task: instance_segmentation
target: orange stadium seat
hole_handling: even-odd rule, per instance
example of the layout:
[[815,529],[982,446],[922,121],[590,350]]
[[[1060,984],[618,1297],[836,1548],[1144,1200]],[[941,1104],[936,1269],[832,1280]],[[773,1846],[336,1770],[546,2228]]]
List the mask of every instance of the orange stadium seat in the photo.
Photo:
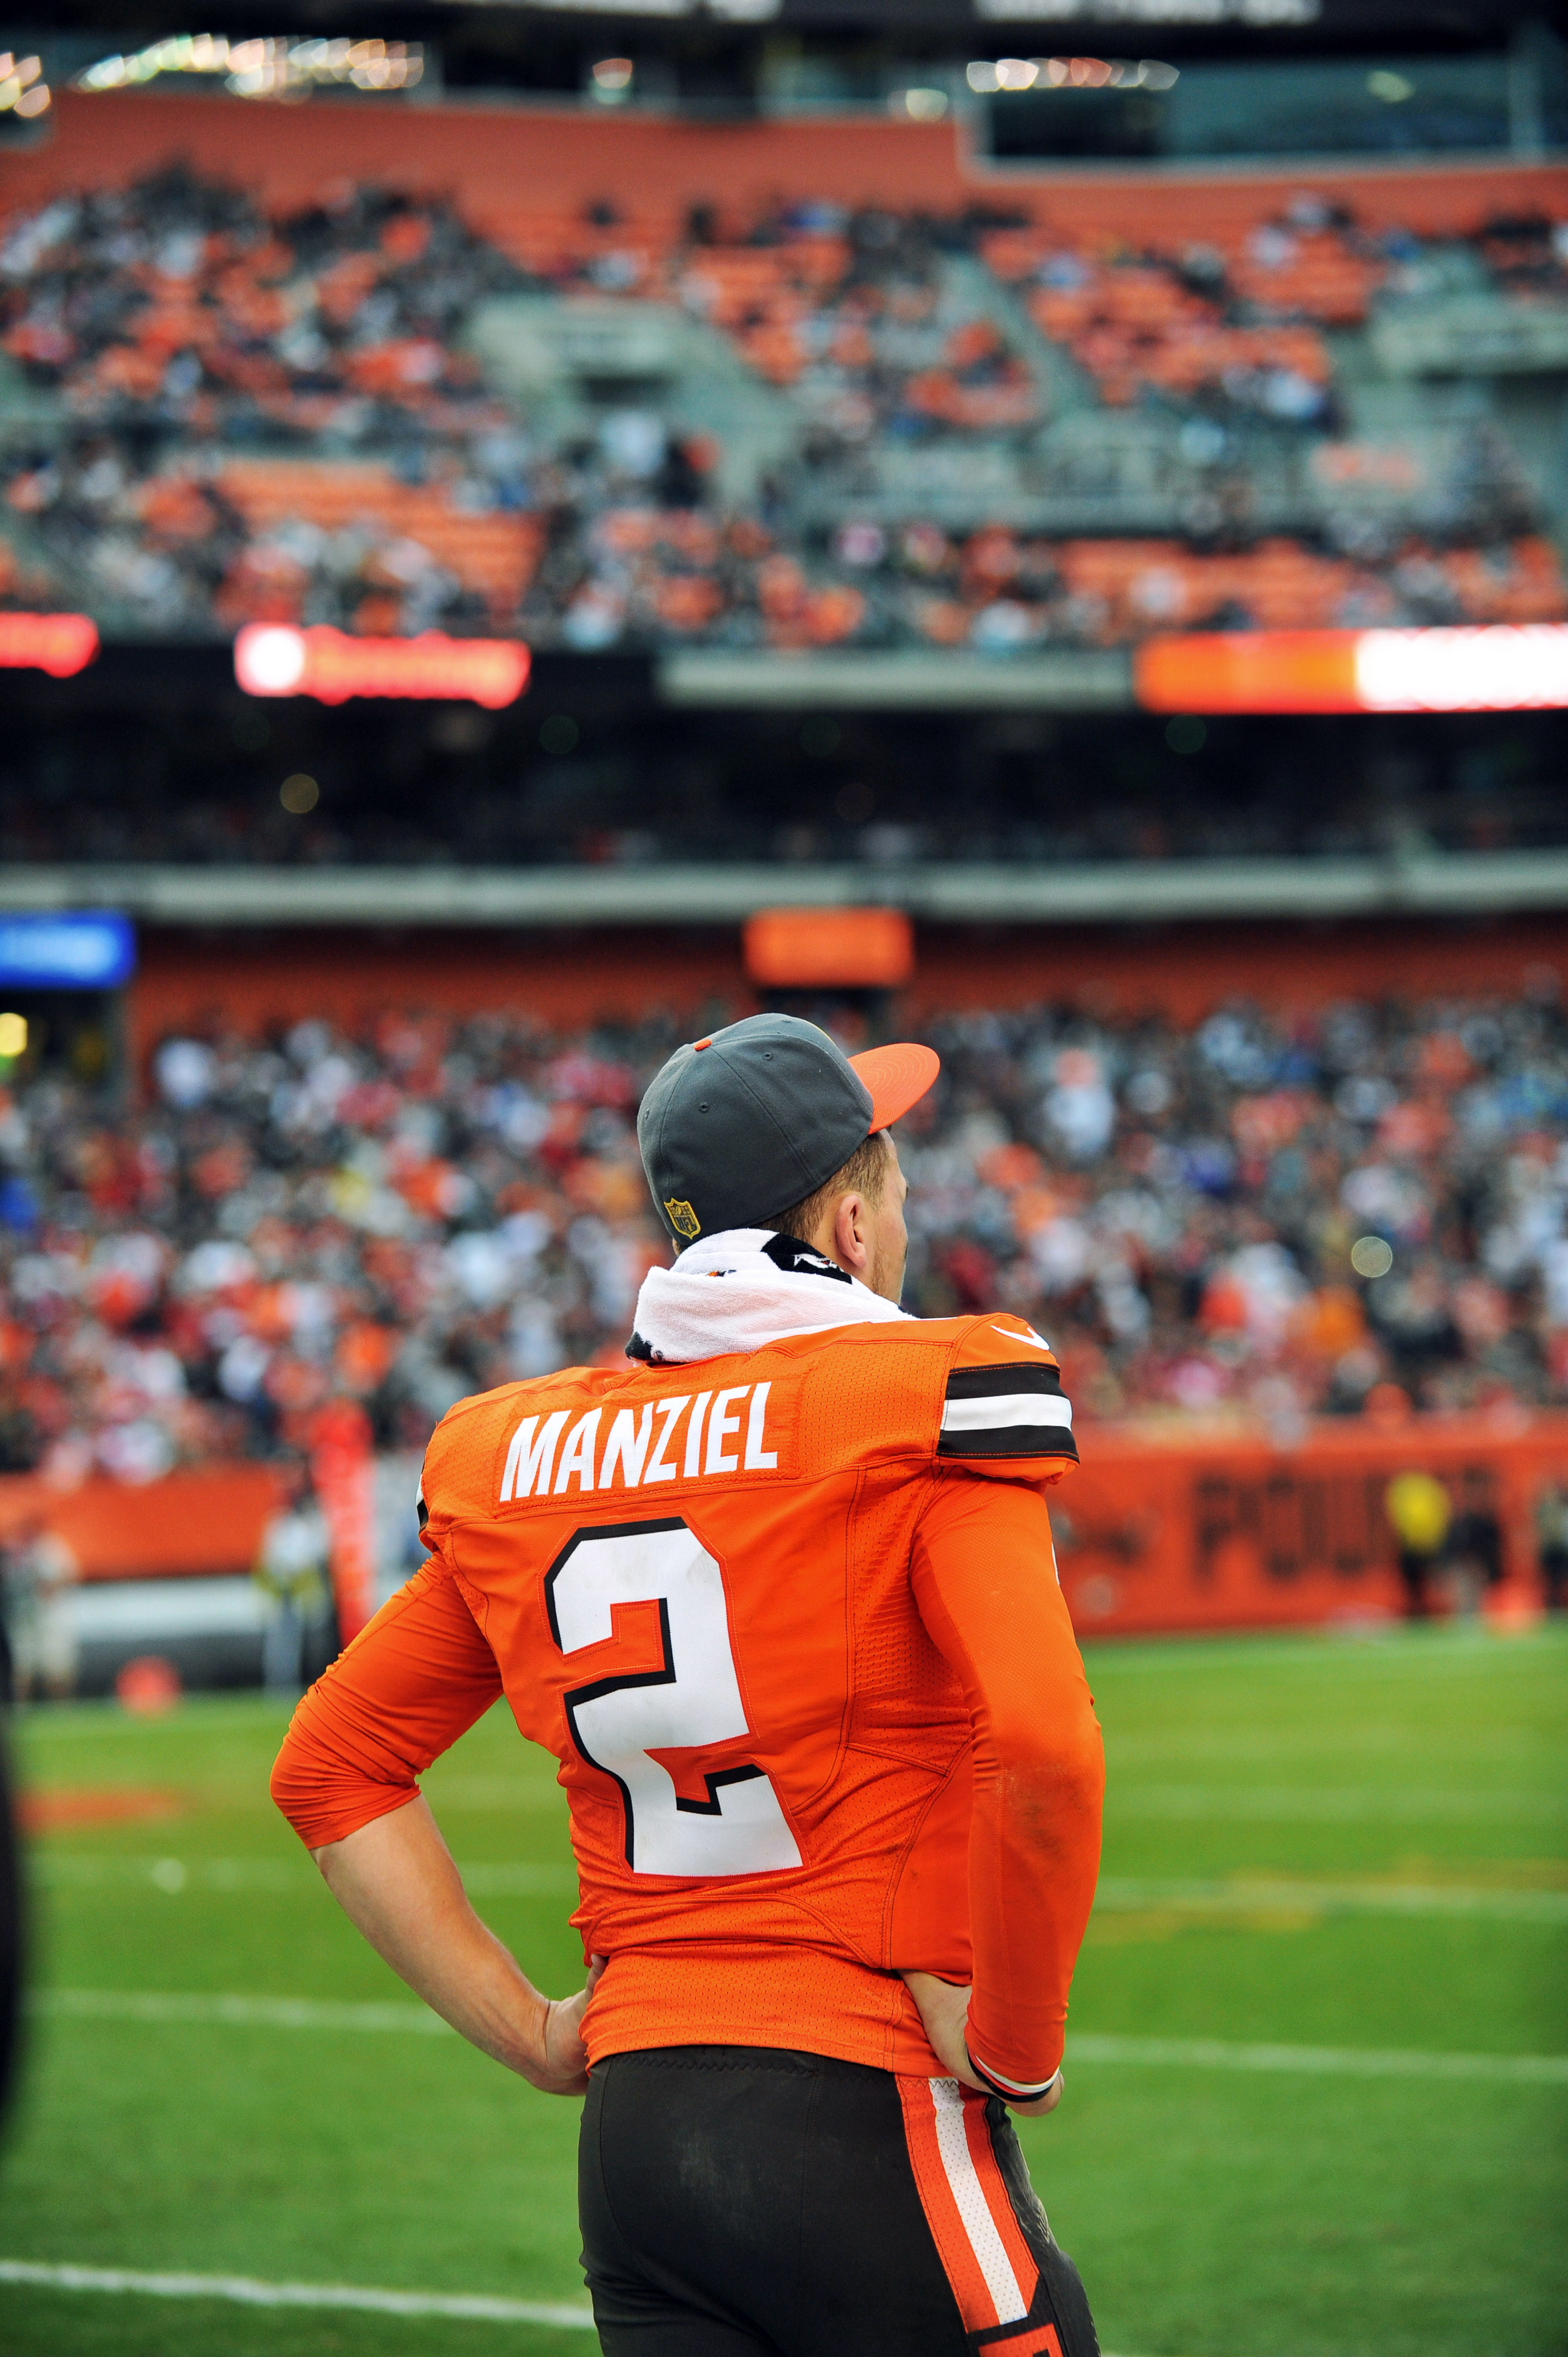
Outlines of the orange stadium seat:
[[1386,270],[1384,263],[1353,253],[1336,231],[1291,231],[1280,232],[1279,259],[1259,258],[1256,233],[1232,242],[1228,254],[1229,277],[1238,292],[1262,308],[1300,317],[1330,326],[1354,326],[1365,321],[1371,297]]
[[387,468],[365,464],[260,459],[230,461],[217,480],[256,533],[265,533],[292,519],[304,520],[330,532],[366,522],[419,544],[470,589],[482,596],[499,621],[512,614],[532,579],[542,549],[543,525],[534,515],[466,513],[452,507],[439,490],[403,485]]

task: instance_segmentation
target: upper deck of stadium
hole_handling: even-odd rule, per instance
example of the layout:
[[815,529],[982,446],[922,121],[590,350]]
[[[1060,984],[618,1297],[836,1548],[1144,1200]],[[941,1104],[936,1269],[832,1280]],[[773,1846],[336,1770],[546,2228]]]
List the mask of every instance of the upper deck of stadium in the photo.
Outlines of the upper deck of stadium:
[[[1133,650],[1160,634],[1556,623],[1567,617],[1563,390],[1568,361],[1568,176],[1557,160],[1496,155],[1147,163],[996,161],[961,113],[926,122],[871,112],[735,122],[560,102],[246,104],[215,95],[58,91],[44,141],[0,155],[0,607],[85,611],[102,633],[102,660],[71,683],[20,675],[0,836],[29,897],[40,864],[581,865],[600,871],[682,861],[848,866],[838,898],[873,871],[990,861],[994,915],[1044,864],[1535,856],[1563,839],[1549,732],[1521,715],[1507,738],[1451,725],[1439,748],[1391,721],[1326,740],[1211,726],[1201,763],[1156,724],[1126,737],[1083,726],[1133,705]],[[304,721],[238,708],[227,650],[248,622],[525,639],[536,654],[534,690],[514,716],[367,706]],[[278,811],[277,777],[321,770],[326,800],[310,817]],[[1382,888],[1361,877],[1324,907],[1380,906]],[[187,716],[178,731],[134,720],[149,701]],[[271,778],[262,815],[248,817],[252,768]],[[1435,880],[1443,906],[1493,886]],[[145,875],[119,898],[152,914]]]
[[[768,694],[746,654],[831,651],[1035,660],[1044,701],[1125,701],[1118,649],[1155,630],[1556,620],[1564,614],[1560,382],[1568,360],[1568,181],[1551,163],[1316,164],[1238,171],[1000,168],[973,153],[961,124],[855,119],[732,125],[477,106],[397,111],[64,92],[49,145],[5,158],[4,452],[10,601],[81,604],[115,637],[212,639],[254,619],[326,619],[357,631],[517,630],[541,648],[659,651],[681,695],[703,697]],[[1047,683],[1062,649],[1077,684]]]

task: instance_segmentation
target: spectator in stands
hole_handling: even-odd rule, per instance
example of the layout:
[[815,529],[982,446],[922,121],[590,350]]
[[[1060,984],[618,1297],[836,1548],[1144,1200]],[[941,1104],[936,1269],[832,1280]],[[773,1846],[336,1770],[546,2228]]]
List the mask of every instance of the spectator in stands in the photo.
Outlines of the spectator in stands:
[[[1293,1429],[1309,1414],[1357,1415],[1366,1403],[1465,1415],[1568,1399],[1568,1029],[1554,1001],[1332,1006],[1318,1022],[1278,1025],[1245,1006],[1224,1007],[1193,1028],[1048,1009],[967,1014],[934,1027],[943,1078],[900,1142],[914,1184],[908,1301],[929,1316],[1004,1300],[1050,1334],[1072,1394],[1089,1416],[1205,1412]],[[353,1039],[310,1020],[271,1040],[185,1035],[161,1043],[139,1108],[112,1115],[89,1089],[44,1077],[20,1089],[0,1131],[0,1266],[9,1310],[0,1335],[0,1412],[14,1458],[68,1482],[95,1466],[133,1480],[219,1455],[302,1455],[322,1405],[338,1396],[363,1402],[381,1446],[422,1449],[433,1422],[463,1393],[620,1350],[637,1283],[661,1251],[639,1182],[630,1120],[646,1078],[676,1038],[666,1020],[561,1038],[511,1018],[394,1017]]]
[[[789,203],[735,224],[698,207],[674,245],[598,202],[578,220],[513,222],[504,253],[437,199],[344,184],[318,206],[271,220],[242,192],[175,168],[132,186],[63,197],[9,223],[0,253],[0,342],[34,381],[59,398],[68,423],[14,447],[0,473],[31,561],[0,565],[0,596],[37,597],[38,561],[107,619],[199,637],[253,619],[301,619],[375,633],[513,629],[585,651],[629,643],[961,645],[1003,656],[1042,644],[1116,644],[1159,627],[1247,628],[1558,619],[1568,601],[1524,471],[1493,426],[1455,434],[1445,458],[1348,440],[1324,330],[1360,325],[1391,265],[1387,248],[1312,198],[1241,232],[1230,250],[1078,251],[1032,225]],[[747,502],[722,499],[713,436],[673,435],[653,411],[618,412],[552,441],[485,388],[469,348],[477,308],[493,294],[540,286],[680,301],[788,402],[793,434]],[[1070,380],[1109,412],[1135,408],[1150,434],[1137,468],[1187,482],[1181,531],[1162,538],[1018,536],[1011,511],[1057,470],[1079,489],[1083,451],[1051,456],[1052,386]],[[324,523],[303,484],[295,509],[263,514],[235,485],[262,452],[328,465],[366,453],[426,501],[411,525],[367,485],[356,512]],[[1474,257],[1502,285],[1560,293],[1562,261],[1546,226],[1482,234]],[[454,525],[481,516],[514,520],[512,563],[452,563]],[[1253,513],[1285,500],[1294,532],[1261,535]],[[922,480],[941,483],[941,520],[923,510]],[[1312,441],[1305,470],[1283,447]]]

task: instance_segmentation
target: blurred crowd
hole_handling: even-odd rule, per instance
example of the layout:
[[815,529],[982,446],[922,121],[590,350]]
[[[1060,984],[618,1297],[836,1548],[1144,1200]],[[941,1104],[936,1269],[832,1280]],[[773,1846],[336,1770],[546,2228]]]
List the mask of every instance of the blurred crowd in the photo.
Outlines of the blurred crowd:
[[[499,1014],[462,1023],[392,1015],[356,1039],[313,1019],[264,1044],[225,1036],[169,1038],[155,1052],[144,1098],[128,1114],[64,1080],[14,1081],[1,1114],[0,1465],[69,1482],[94,1469],[141,1481],[185,1461],[301,1450],[329,1402],[362,1402],[381,1446],[419,1450],[438,1416],[464,1394],[575,1361],[619,1364],[641,1275],[664,1254],[635,1150],[635,1110],[646,1081],[680,1036],[666,1021],[560,1038]],[[941,1082],[901,1127],[912,1248],[905,1304],[925,1316],[1008,1307],[1051,1337],[1082,1415],[1244,1415],[1285,1435],[1312,1415],[1475,1413],[1568,1400],[1568,1023],[1547,988],[1507,1002],[1341,1006],[1287,1026],[1238,1005],[1191,1028],[1044,1010],[972,1015],[935,1026]]]
[[1348,1003],[1284,1027],[1242,1006],[1220,1010],[1197,1028],[998,1015],[950,1025],[932,1034],[945,1059],[941,1098],[906,1125],[918,1254],[918,1304],[927,1314],[1003,1300],[1035,1318],[1058,1346],[1069,1388],[1089,1415],[1242,1410],[1286,1434],[1311,1414],[1444,1412],[1568,1399],[1568,1027],[1552,995],[1535,999],[1421,1006]]
[[424,608],[411,629],[441,616],[467,628],[485,619],[420,550],[371,510],[331,547],[303,513],[281,533],[256,528],[223,479],[226,461],[258,449],[372,451],[396,481],[414,485],[441,471],[459,511],[471,477],[473,502],[489,507],[521,500],[509,413],[486,392],[460,330],[484,293],[517,284],[518,273],[439,200],[413,201],[341,182],[317,206],[274,224],[241,191],[175,168],[127,188],[64,198],[6,225],[0,260],[3,347],[35,386],[55,395],[56,415],[5,450],[6,497],[34,551],[65,567],[70,579],[161,631],[205,634],[272,611],[280,594],[299,611],[315,587],[321,619],[352,620],[358,592],[421,578]]
[[[5,223],[0,246],[0,346],[44,402],[0,457],[17,576],[0,594],[25,603],[51,565],[57,590],[157,633],[209,635],[250,620],[306,620],[371,631],[519,629],[539,645],[970,646],[999,656],[1035,646],[1116,644],[1160,627],[1288,627],[1558,619],[1568,601],[1529,485],[1502,438],[1481,425],[1459,437],[1424,496],[1426,522],[1352,496],[1311,535],[1257,527],[1251,471],[1284,465],[1309,436],[1357,492],[1388,456],[1348,440],[1326,330],[1364,324],[1372,297],[1419,282],[1423,242],[1402,232],[1372,236],[1310,197],[1223,249],[1074,245],[990,210],[944,221],[802,202],[729,223],[698,206],[679,233],[654,238],[606,201],[579,219],[499,216],[484,237],[441,201],[338,182],[311,209],[274,221],[248,195],[176,168],[131,187],[60,199]],[[657,298],[709,323],[789,406],[791,443],[744,499],[724,496],[715,435],[672,429],[655,405],[607,409],[590,427],[520,414],[487,390],[470,345],[476,310],[491,295],[544,292]],[[1176,536],[1063,539],[1014,528],[1009,498],[980,526],[914,490],[889,494],[900,454],[920,453],[973,489],[992,456],[1006,479],[1055,464],[1036,436],[1059,408],[1142,411],[1162,426],[1190,489]],[[1547,221],[1498,224],[1463,249],[1477,281],[1533,304],[1568,301],[1563,236]],[[282,504],[259,493],[255,468],[267,458],[320,461],[319,482],[296,463]]]
[[472,235],[446,204],[336,183],[317,205],[274,224],[242,190],[176,167],[124,188],[102,188],[63,199],[6,223],[0,273],[7,296],[5,350],[62,393],[71,411],[86,421],[176,428],[239,444],[258,439],[268,425],[389,446],[471,428],[488,418],[476,365],[458,350],[457,336],[480,296],[518,277],[490,245]]

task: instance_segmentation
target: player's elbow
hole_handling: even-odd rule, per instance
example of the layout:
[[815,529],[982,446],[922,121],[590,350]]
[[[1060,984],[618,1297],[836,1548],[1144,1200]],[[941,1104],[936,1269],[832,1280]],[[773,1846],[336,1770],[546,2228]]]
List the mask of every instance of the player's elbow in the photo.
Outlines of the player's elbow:
[[992,1746],[1003,1762],[1026,1763],[1047,1771],[1054,1768],[1069,1775],[1103,1770],[1101,1733],[1087,1687],[1078,1680],[1043,1699],[1037,1686],[1019,1681],[1014,1690],[993,1691],[987,1698],[983,1718],[977,1713],[977,1732],[987,1722]]
[[1002,1792],[1012,1813],[1058,1832],[1069,1824],[1099,1823],[1104,1792],[1104,1761],[1101,1731],[1086,1695],[1081,1706],[1056,1712],[1017,1711],[993,1728]]
[[338,1729],[313,1721],[302,1705],[274,1764],[268,1786],[274,1802],[320,1866],[323,1855],[367,1823],[402,1808],[418,1797],[418,1785],[413,1767],[402,1762],[383,1763],[383,1773],[372,1772]]
[[339,1834],[344,1803],[362,1781],[350,1762],[341,1758],[330,1737],[303,1706],[296,1712],[272,1768],[269,1784],[272,1800],[306,1846],[313,1849]]
[[271,1800],[303,1839],[308,1840],[306,1828],[321,1804],[323,1781],[322,1764],[313,1747],[300,1740],[292,1726],[273,1765],[269,1781]]

